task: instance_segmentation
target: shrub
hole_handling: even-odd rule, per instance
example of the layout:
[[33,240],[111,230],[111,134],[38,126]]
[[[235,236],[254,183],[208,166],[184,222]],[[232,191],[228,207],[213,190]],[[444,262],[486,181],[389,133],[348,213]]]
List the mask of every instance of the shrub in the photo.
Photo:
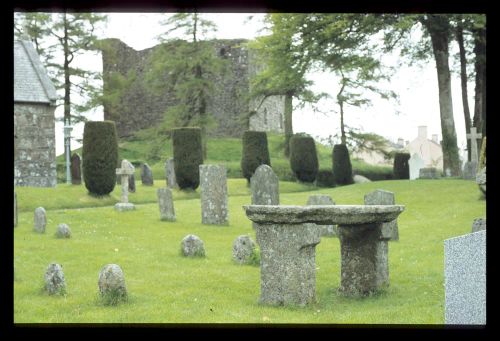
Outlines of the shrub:
[[396,153],[394,157],[393,171],[394,175],[394,179],[409,179],[409,164],[410,154],[408,153]]
[[347,147],[343,144],[338,144],[334,146],[332,154],[333,170],[334,179],[336,184],[341,185],[347,185],[353,183],[352,167],[349,154]]
[[318,173],[319,163],[316,150],[315,142],[313,138],[309,136],[305,136],[293,135],[290,140],[290,166],[297,179],[302,182],[314,182]]
[[250,131],[245,131],[242,138],[242,150],[241,169],[243,175],[249,183],[251,177],[259,166],[263,164],[271,165],[268,147],[267,136],[266,132]]
[[116,167],[118,163],[118,143],[115,125],[114,121],[90,121],[85,123],[83,136],[82,157],[82,169],[84,182],[89,193],[99,196],[106,195],[114,190],[116,179]]
[[486,136],[485,136],[482,141],[480,155],[479,163],[478,168],[478,172],[482,170],[486,165]]
[[319,187],[335,187],[335,180],[333,172],[330,170],[319,170],[316,177],[316,185]]
[[201,129],[197,127],[188,127],[184,128],[172,129],[172,140],[174,164],[174,168],[176,179],[180,189],[190,189],[195,190],[199,185],[199,165],[203,164],[203,156],[201,134]]

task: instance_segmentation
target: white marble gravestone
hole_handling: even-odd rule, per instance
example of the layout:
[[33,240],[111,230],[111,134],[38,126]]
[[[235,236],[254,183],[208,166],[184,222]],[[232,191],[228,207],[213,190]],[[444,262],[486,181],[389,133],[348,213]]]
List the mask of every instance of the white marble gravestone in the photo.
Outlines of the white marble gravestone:
[[410,180],[418,179],[419,175],[420,169],[425,167],[425,163],[423,159],[421,158],[419,154],[415,153],[414,153],[408,161],[409,165]]

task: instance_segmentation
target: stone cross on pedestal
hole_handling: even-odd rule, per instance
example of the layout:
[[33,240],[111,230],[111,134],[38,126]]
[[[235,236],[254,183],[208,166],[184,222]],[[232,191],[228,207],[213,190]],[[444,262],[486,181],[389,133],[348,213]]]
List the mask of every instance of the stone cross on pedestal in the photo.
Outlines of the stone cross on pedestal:
[[470,134],[466,134],[467,139],[471,139],[471,162],[478,162],[478,154],[477,139],[481,139],[482,138],[482,134],[476,132],[476,127],[471,127],[470,132]]
[[134,169],[128,161],[124,159],[121,164],[121,168],[116,168],[116,174],[121,176],[121,191],[122,189],[121,198],[121,202],[116,204],[115,205],[115,209],[119,211],[129,210],[133,210],[135,208],[133,204],[128,202],[128,195],[129,175],[132,175],[134,173]]

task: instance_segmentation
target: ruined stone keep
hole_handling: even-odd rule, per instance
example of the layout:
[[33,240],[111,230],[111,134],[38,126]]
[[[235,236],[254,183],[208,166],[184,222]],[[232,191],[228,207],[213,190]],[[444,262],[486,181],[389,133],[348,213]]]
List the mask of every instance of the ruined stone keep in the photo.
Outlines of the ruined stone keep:
[[[213,136],[240,137],[245,130],[284,132],[284,97],[276,96],[267,98],[257,110],[261,100],[248,100],[250,77],[257,72],[259,67],[253,63],[252,53],[244,45],[246,39],[230,39],[210,41],[218,56],[228,61],[229,66],[224,74],[216,76],[214,94],[208,105],[208,111],[213,113],[216,125],[209,134]],[[145,129],[161,122],[165,111],[176,102],[169,79],[165,80],[164,90],[159,93],[149,90],[144,77],[150,66],[150,58],[159,45],[144,50],[136,51],[118,39],[105,39],[106,47],[102,49],[103,67],[103,88],[105,94],[109,94],[113,86],[112,76],[115,72],[125,77],[132,74],[135,76],[125,85],[123,96],[113,105],[104,105],[104,119],[115,121],[119,138],[130,136],[139,129]],[[175,41],[162,44],[171,44],[175,45]]]
[[23,186],[46,187],[56,187],[55,123],[56,91],[45,70],[33,45],[28,41],[14,41],[14,48],[14,185]]

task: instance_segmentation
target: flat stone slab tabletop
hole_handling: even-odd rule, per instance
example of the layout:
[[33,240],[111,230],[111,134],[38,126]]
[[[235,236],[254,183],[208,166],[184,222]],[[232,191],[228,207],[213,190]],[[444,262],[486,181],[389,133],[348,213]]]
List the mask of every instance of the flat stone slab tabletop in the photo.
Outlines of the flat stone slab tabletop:
[[317,225],[335,224],[339,226],[339,236],[341,247],[341,284],[339,288],[340,294],[353,297],[366,296],[378,290],[380,281],[378,251],[383,223],[395,220],[404,209],[404,205],[311,205],[305,206],[283,205],[244,205],[244,209],[248,218],[255,223],[256,239],[261,251],[261,290],[260,303],[272,305],[304,305],[315,302],[315,247],[320,241],[320,230]]
[[271,224],[276,223],[283,223],[290,224],[305,223],[351,225],[382,223],[391,221],[397,218],[404,209],[404,205],[311,205],[307,206],[289,205],[245,205],[243,206],[249,219],[257,223]]

